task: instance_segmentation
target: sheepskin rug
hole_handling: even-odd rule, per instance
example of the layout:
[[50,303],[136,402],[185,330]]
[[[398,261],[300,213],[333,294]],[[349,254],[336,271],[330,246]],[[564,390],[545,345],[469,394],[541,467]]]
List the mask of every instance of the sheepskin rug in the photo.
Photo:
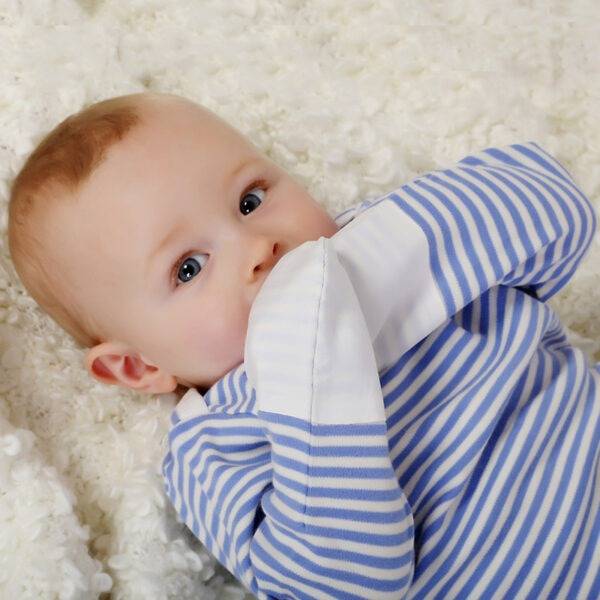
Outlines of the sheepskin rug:
[[[6,232],[9,185],[32,149],[49,129],[83,106],[108,97],[146,90],[173,92],[202,103],[241,130],[270,157],[297,177],[333,215],[358,201],[383,194],[427,170],[447,166],[471,152],[495,145],[535,140],[569,170],[596,207],[600,202],[600,4],[595,0],[175,0],[0,0],[0,599],[216,599],[251,598],[177,519],[165,496],[160,472],[174,395],[149,397],[98,383],[84,370],[82,350],[27,296],[10,261]],[[600,245],[598,237],[572,282],[552,302],[576,344],[600,361]]]

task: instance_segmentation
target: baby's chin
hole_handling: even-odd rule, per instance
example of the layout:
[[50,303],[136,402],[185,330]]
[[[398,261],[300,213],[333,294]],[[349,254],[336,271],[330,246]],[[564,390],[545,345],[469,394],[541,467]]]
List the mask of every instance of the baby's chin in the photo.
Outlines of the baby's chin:
[[211,388],[230,372],[234,369],[240,366],[243,362],[243,349],[241,353],[242,358],[238,358],[228,362],[227,365],[221,368],[216,375],[214,375],[207,380],[205,379],[201,382],[194,384],[188,384],[184,381],[177,380],[181,387],[185,388],[186,390],[193,386],[197,391],[203,395],[207,393]]

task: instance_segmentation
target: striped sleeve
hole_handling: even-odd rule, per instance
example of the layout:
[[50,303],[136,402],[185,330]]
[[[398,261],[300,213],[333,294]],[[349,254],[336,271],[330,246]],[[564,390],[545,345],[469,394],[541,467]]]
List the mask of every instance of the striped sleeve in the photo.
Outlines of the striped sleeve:
[[260,599],[301,598],[337,599],[342,589],[344,598],[403,598],[412,576],[412,516],[391,469],[384,424],[311,425],[301,419],[263,412],[260,418],[252,414],[209,411],[198,392],[190,390],[194,397],[184,397],[181,402],[189,406],[192,399],[194,413],[175,421],[169,435],[169,448],[162,465],[167,494],[181,520],[219,561]]
[[264,426],[271,450],[272,480],[260,496],[261,517],[248,548],[248,572],[237,572],[260,598],[379,599],[399,599],[406,596],[414,569],[413,522],[410,507],[396,477],[389,454],[383,397],[367,328],[351,284],[334,251],[331,240],[322,238],[305,244],[283,257],[267,278],[252,307],[245,347],[245,364],[249,382],[256,391],[257,412]]
[[425,174],[387,195],[383,200],[393,201],[427,240],[429,266],[443,300],[446,316],[450,317],[494,285],[504,285],[524,288],[542,301],[549,299],[568,282],[590,245],[595,231],[597,218],[592,205],[563,167],[533,141],[500,148],[490,148],[461,160],[454,167]]
[[204,398],[192,387],[182,398],[172,416],[172,425],[168,438],[168,449],[162,464],[162,470],[166,492],[179,517],[221,564],[257,594],[258,589],[254,580],[249,550],[253,535],[262,518],[261,499],[271,485],[272,476],[270,447],[260,420],[250,412],[229,413],[227,406],[208,407]]

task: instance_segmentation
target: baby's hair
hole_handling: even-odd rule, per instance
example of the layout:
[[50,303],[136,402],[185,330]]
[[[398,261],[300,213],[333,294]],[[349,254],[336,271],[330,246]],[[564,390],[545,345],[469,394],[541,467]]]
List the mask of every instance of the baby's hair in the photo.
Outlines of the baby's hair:
[[69,116],[43,137],[27,159],[11,186],[9,202],[8,237],[9,251],[17,273],[24,286],[40,307],[45,312],[86,349],[102,342],[103,333],[80,308],[73,297],[65,292],[66,285],[57,285],[61,275],[59,267],[53,268],[48,252],[36,232],[38,223],[50,213],[53,204],[74,200],[78,189],[106,157],[107,151],[141,121],[140,104],[144,99],[178,98],[169,94],[147,93],[136,93],[107,99],[91,105]]

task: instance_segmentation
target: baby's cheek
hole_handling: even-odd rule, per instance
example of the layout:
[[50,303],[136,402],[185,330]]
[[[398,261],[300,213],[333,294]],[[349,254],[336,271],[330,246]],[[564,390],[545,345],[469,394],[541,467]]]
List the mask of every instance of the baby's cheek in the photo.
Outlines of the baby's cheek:
[[312,210],[306,215],[304,230],[310,239],[316,240],[320,237],[324,237],[329,238],[339,231],[339,227],[335,221],[327,212],[324,208],[315,203],[311,206]]
[[243,361],[243,351],[247,326],[247,320],[241,312],[228,310],[224,304],[219,310],[215,308],[207,313],[201,323],[196,322],[189,332],[189,348],[198,348],[199,358],[205,367],[216,373],[226,372]]

